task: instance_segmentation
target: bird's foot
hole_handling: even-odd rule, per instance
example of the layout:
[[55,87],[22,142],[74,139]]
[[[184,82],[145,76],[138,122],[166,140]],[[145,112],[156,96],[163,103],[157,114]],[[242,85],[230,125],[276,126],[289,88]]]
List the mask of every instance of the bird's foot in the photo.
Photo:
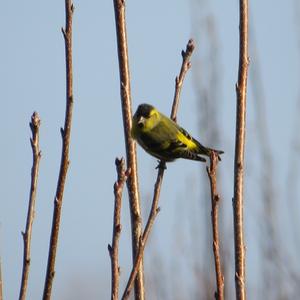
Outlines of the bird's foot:
[[159,163],[156,168],[156,169],[160,169],[165,170],[167,169],[166,164],[166,162],[162,160],[157,161],[159,162]]

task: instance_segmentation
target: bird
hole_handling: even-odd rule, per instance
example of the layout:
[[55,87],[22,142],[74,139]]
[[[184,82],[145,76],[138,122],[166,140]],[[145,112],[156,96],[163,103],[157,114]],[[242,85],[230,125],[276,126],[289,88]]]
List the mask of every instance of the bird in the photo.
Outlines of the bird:
[[146,152],[164,162],[171,162],[179,158],[204,162],[207,160],[202,156],[211,156],[212,152],[215,152],[219,160],[221,160],[220,155],[224,153],[223,151],[205,147],[188,133],[188,132],[171,119],[160,112],[152,105],[144,103],[139,105],[132,119],[131,136]]

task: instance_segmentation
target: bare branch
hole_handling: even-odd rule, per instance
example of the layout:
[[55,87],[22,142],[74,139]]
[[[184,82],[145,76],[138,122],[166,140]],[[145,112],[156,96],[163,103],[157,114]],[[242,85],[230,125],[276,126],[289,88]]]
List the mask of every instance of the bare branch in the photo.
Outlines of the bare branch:
[[213,152],[212,151],[210,159],[210,167],[207,167],[207,171],[210,182],[211,194],[211,203],[212,207],[211,216],[212,221],[213,243],[213,250],[214,254],[215,266],[216,279],[217,289],[215,295],[216,300],[224,300],[224,277],[222,273],[221,262],[220,250],[219,235],[219,229],[218,212],[220,197],[217,191],[217,173],[216,175],[218,161],[218,157],[217,153]]
[[32,230],[32,226],[35,213],[35,208],[37,185],[38,176],[40,157],[41,159],[41,153],[39,149],[39,134],[40,120],[37,112],[34,112],[31,117],[30,127],[32,132],[32,137],[30,140],[33,156],[33,163],[31,171],[31,182],[28,208],[25,232],[22,232],[23,240],[24,244],[23,261],[22,277],[20,290],[19,297],[20,300],[26,300],[26,292],[28,284],[29,271],[30,265],[30,253]]
[[178,108],[180,96],[181,91],[184,79],[187,72],[190,69],[191,65],[190,59],[192,54],[195,47],[194,42],[191,38],[186,47],[186,51],[182,50],[181,54],[182,56],[182,64],[180,72],[178,76],[176,77],[175,82],[175,90],[172,109],[171,116],[172,119],[176,122]]
[[118,176],[117,180],[114,185],[115,204],[114,208],[113,229],[112,244],[108,246],[108,250],[110,255],[111,261],[112,276],[111,283],[111,300],[118,300],[119,296],[119,279],[120,275],[119,258],[119,241],[121,230],[121,212],[122,196],[123,188],[124,184],[127,179],[129,172],[125,172],[125,161],[123,158],[119,159],[117,158],[115,161]]
[[69,153],[71,129],[73,106],[73,91],[72,56],[72,23],[74,8],[71,0],[65,0],[66,22],[63,32],[65,43],[66,69],[66,108],[64,128],[61,129],[62,141],[62,148],[61,161],[57,186],[54,202],[54,206],[51,232],[49,249],[47,269],[44,288],[43,299],[48,300],[51,298],[51,293],[53,281],[55,273],[55,263],[58,240],[61,213],[61,209],[66,178],[69,165]]
[[243,182],[244,178],[244,160],[245,138],[246,112],[246,102],[247,82],[249,58],[248,57],[248,0],[240,0],[240,39],[239,62],[238,81],[236,86],[237,100],[236,123],[236,137],[235,150],[234,173],[234,196],[233,200],[234,230],[235,258],[235,272],[236,294],[236,299],[242,300],[246,299],[245,276],[245,252],[244,231],[243,208],[243,198],[244,186]]
[[[160,161],[158,168],[158,173],[156,181],[154,188],[154,192],[151,209],[146,226],[141,239],[139,245],[138,253],[132,270],[124,292],[122,298],[124,300],[129,298],[129,297],[133,282],[137,274],[137,271],[142,260],[145,246],[150,232],[152,228],[155,218],[159,211],[158,205],[161,186],[165,168],[166,170],[166,164],[164,161]],[[182,51],[182,64],[179,76],[176,78],[175,91],[172,108],[171,117],[175,121],[180,97],[180,93],[184,78],[186,73],[191,65],[189,60],[194,49],[194,45],[193,40],[189,40],[188,45],[187,43],[186,51]]]
[[141,238],[137,256],[132,270],[128,281],[124,292],[122,298],[124,300],[129,298],[130,292],[134,281],[138,271],[139,265],[143,257],[144,249],[149,236],[149,234],[153,225],[155,218],[157,215],[159,211],[158,205],[161,186],[163,178],[164,169],[165,167],[165,163],[164,163],[158,167],[159,169],[154,189],[154,195],[153,197],[151,209],[145,229],[142,238]]
[[[132,251],[133,261],[135,261],[138,252],[139,244],[142,232],[142,222],[140,204],[140,199],[138,185],[137,167],[136,150],[136,146],[130,134],[132,119],[132,107],[131,100],[130,79],[127,40],[125,12],[125,0],[113,0],[114,4],[115,17],[118,52],[119,64],[120,84],[120,88],[122,111],[126,153],[127,166],[131,171],[127,181],[127,185],[129,196],[130,214],[131,212]],[[135,283],[135,299],[144,300],[144,289],[143,262],[139,266],[138,274]]]

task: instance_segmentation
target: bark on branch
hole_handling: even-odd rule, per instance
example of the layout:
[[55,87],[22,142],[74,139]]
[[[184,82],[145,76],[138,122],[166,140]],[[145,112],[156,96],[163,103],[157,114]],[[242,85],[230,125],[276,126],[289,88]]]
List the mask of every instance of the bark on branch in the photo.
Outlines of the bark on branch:
[[61,128],[62,144],[62,151],[59,175],[55,197],[51,232],[47,268],[44,288],[43,299],[48,300],[51,298],[51,293],[53,281],[55,273],[55,263],[61,215],[61,209],[63,200],[63,196],[67,173],[69,165],[69,153],[71,129],[73,106],[73,84],[72,61],[72,23],[74,8],[71,0],[65,0],[66,21],[65,28],[62,28],[62,31],[65,43],[66,69],[66,107],[64,128]]
[[122,195],[124,183],[125,183],[130,172],[125,172],[125,161],[122,157],[122,159],[116,159],[115,163],[117,171],[117,180],[114,185],[115,204],[114,205],[113,229],[112,244],[108,246],[108,250],[110,255],[111,263],[112,276],[111,283],[111,300],[119,300],[119,280],[120,276],[119,255],[119,242],[121,231],[121,213]]
[[22,232],[24,246],[23,259],[23,265],[21,285],[20,289],[19,298],[21,300],[25,300],[28,283],[31,256],[30,258],[31,239],[32,233],[32,226],[35,213],[35,208],[37,185],[39,168],[39,164],[41,156],[41,152],[39,148],[39,134],[40,120],[38,115],[35,111],[31,118],[30,126],[32,133],[32,137],[30,140],[33,156],[33,163],[31,171],[31,184],[30,191],[28,208],[26,224],[25,232]]
[[236,299],[242,300],[246,299],[245,278],[245,252],[244,231],[243,208],[243,198],[244,186],[243,182],[244,176],[244,160],[245,138],[246,114],[246,98],[247,86],[248,66],[249,62],[248,55],[248,0],[240,0],[240,36],[238,81],[236,87],[237,99],[236,122],[235,160],[234,163],[234,196],[233,200],[234,230],[235,258],[235,275],[236,295]]
[[221,260],[220,252],[219,231],[218,211],[219,205],[220,197],[217,191],[217,173],[216,175],[218,160],[218,155],[213,151],[210,158],[210,167],[207,167],[207,171],[210,182],[211,194],[211,203],[212,207],[211,216],[212,223],[213,243],[213,249],[215,264],[216,281],[217,289],[215,293],[215,300],[224,300],[224,277],[222,273]]
[[[138,184],[136,150],[136,146],[130,134],[132,118],[132,108],[131,99],[130,80],[129,65],[127,41],[126,23],[125,12],[125,0],[113,0],[114,4],[115,20],[116,26],[117,46],[119,63],[120,85],[120,90],[122,111],[126,153],[127,166],[131,171],[127,181],[127,185],[129,197],[129,201],[131,217],[132,245],[132,251],[133,263],[136,259],[139,247],[139,243],[142,232],[142,222],[140,206],[140,200]],[[135,282],[135,299],[142,300],[144,299],[144,288],[143,261],[139,265],[138,273]]]

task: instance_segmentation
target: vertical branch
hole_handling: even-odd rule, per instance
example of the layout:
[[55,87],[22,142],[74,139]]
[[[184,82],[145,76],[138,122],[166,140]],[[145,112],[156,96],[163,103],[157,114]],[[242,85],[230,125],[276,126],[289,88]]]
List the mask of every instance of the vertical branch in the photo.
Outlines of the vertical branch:
[[[164,172],[166,168],[166,164],[164,161],[160,161],[158,168],[158,173],[154,189],[152,204],[150,212],[145,229],[139,243],[139,247],[137,255],[128,281],[124,292],[122,298],[124,300],[129,298],[130,293],[132,286],[134,280],[137,275],[137,272],[142,260],[145,246],[150,232],[154,223],[154,221],[159,211],[158,203]],[[186,47],[186,51],[181,51],[182,57],[182,63],[180,73],[176,78],[175,83],[175,90],[172,108],[171,117],[174,120],[176,120],[177,111],[180,98],[180,94],[184,78],[187,72],[191,66],[190,58],[194,49],[194,43],[192,39],[190,39]]]
[[29,200],[25,232],[22,232],[23,240],[24,244],[23,261],[23,265],[21,285],[20,289],[19,298],[21,300],[26,300],[26,292],[28,284],[29,271],[31,258],[30,257],[31,240],[32,232],[32,226],[35,213],[35,208],[37,185],[38,176],[40,157],[41,159],[41,152],[39,148],[39,134],[40,120],[38,115],[35,111],[31,118],[30,126],[32,133],[32,137],[30,140],[33,156],[33,163],[31,171],[31,182]]
[[216,175],[217,168],[218,158],[215,152],[212,152],[210,159],[210,167],[207,167],[207,171],[210,182],[211,194],[211,203],[212,207],[211,216],[212,223],[213,241],[213,250],[214,254],[215,266],[216,279],[217,289],[215,295],[216,300],[224,300],[224,277],[222,273],[221,262],[220,252],[219,235],[219,229],[218,212],[220,197],[217,191],[217,173]]
[[239,27],[240,33],[239,63],[238,80],[236,87],[237,99],[236,122],[236,135],[235,150],[234,173],[234,196],[233,200],[234,230],[235,258],[235,272],[236,294],[236,298],[241,300],[246,299],[245,280],[245,252],[244,231],[243,208],[243,196],[244,186],[243,182],[244,176],[244,159],[245,137],[246,113],[246,99],[248,67],[249,62],[248,55],[248,0],[240,0],[240,23]]
[[161,186],[165,167],[165,163],[159,165],[158,175],[157,178],[154,189],[154,194],[151,208],[147,223],[141,239],[140,240],[139,248],[137,254],[136,259],[126,286],[125,290],[121,299],[124,300],[129,298],[130,292],[134,281],[137,275],[138,270],[140,264],[142,260],[145,247],[147,241],[155,219],[159,211],[159,209],[158,205]]
[[[125,14],[125,0],[114,0],[114,6],[116,29],[117,45],[119,64],[120,86],[121,102],[126,152],[127,166],[131,171],[127,181],[131,219],[132,243],[132,251],[133,261],[135,260],[138,252],[139,242],[142,232],[142,224],[138,183],[136,151],[136,146],[130,135],[131,124],[132,120],[130,80],[127,38]],[[139,266],[138,274],[135,283],[135,299],[144,299],[144,289],[143,266],[143,262]]]
[[[206,132],[206,138],[213,144],[217,145],[220,141],[220,127],[218,123],[221,109],[220,101],[221,97],[220,92],[222,69],[220,62],[220,50],[219,39],[215,16],[211,14],[204,0],[200,0],[193,3],[194,4],[192,18],[194,22],[193,26],[196,36],[201,40],[205,35],[206,41],[201,43],[203,46],[196,60],[197,67],[193,69],[194,88],[197,94],[198,120],[198,127],[201,132]],[[203,226],[205,225],[204,234],[199,235],[196,231],[193,235],[201,239],[203,258],[199,261],[199,251],[193,249],[194,255],[197,259],[194,268],[201,269],[203,278],[197,280],[204,282],[203,287],[197,286],[196,291],[200,298],[206,299],[211,297],[212,292],[215,287],[215,279],[211,271],[211,265],[215,262],[214,254],[211,250],[211,246],[213,242],[211,232],[208,227],[211,221],[211,216],[207,212],[211,209],[209,201],[200,201],[203,208],[200,212]],[[210,196],[209,186],[206,185],[205,180],[201,180],[201,199],[208,199]],[[220,213],[218,222],[221,236],[225,234],[226,227],[222,226],[225,221],[225,215]],[[224,256],[226,250],[232,247],[228,239],[223,242],[220,257]],[[228,260],[223,260],[223,274],[226,274],[225,262]],[[200,176],[204,178],[205,174],[201,170]],[[193,231],[197,230],[198,227],[193,226]],[[224,288],[226,292],[227,284]]]
[[117,180],[114,185],[115,204],[114,206],[113,229],[112,244],[108,246],[108,250],[110,255],[111,261],[112,276],[111,283],[111,300],[118,300],[119,296],[119,279],[120,275],[119,258],[119,241],[121,230],[121,215],[122,193],[124,184],[127,179],[128,173],[125,172],[125,161],[122,157],[122,159],[116,159],[115,163],[117,170]]
[[54,205],[52,224],[49,249],[47,269],[44,288],[43,299],[47,300],[51,298],[51,292],[55,271],[55,263],[58,240],[59,229],[60,223],[62,202],[67,173],[69,164],[69,153],[72,117],[73,105],[73,97],[72,50],[72,22],[74,7],[71,0],[65,0],[66,22],[65,27],[62,31],[65,43],[66,69],[66,107],[64,128],[61,128],[62,142],[62,150],[60,167]]

